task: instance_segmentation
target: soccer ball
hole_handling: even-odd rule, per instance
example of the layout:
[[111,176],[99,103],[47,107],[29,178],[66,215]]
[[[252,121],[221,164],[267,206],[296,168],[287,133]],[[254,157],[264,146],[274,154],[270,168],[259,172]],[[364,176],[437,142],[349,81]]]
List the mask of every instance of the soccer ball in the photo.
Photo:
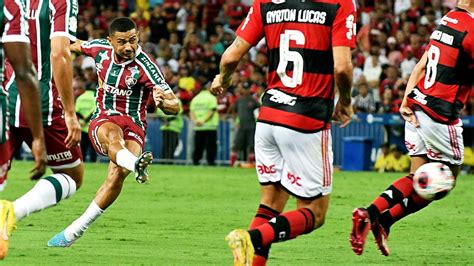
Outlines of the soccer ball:
[[454,187],[455,183],[455,179],[449,167],[442,163],[436,162],[425,164],[418,168],[415,173],[413,179],[413,185],[416,192],[423,198],[427,200],[438,200],[446,196],[449,192]]

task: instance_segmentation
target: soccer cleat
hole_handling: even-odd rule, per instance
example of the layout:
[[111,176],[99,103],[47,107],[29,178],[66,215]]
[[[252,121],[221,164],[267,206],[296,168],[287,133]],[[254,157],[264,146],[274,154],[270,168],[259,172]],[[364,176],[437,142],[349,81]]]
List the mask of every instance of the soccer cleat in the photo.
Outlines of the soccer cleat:
[[248,231],[240,229],[237,229],[232,231],[227,235],[225,239],[228,243],[228,244],[232,251],[234,259],[234,266],[251,266],[253,261],[254,253],[254,248]]
[[11,236],[12,232],[16,227],[16,220],[13,207],[13,203],[5,200],[1,200],[0,203],[0,261],[6,257],[8,250],[8,246],[9,236]]
[[353,225],[349,240],[351,244],[352,248],[356,255],[361,255],[363,252],[364,246],[370,226],[370,222],[368,212],[363,208],[357,208],[353,210],[352,217]]
[[148,151],[146,151],[141,154],[135,163],[135,177],[137,182],[139,183],[143,183],[147,181],[148,179],[148,174],[147,167],[152,163],[153,157],[152,153]]
[[72,245],[75,241],[68,241],[65,237],[65,232],[64,230],[57,234],[47,242],[47,246],[50,247],[68,247]]
[[388,241],[388,233],[381,225],[378,221],[378,219],[374,219],[376,220],[371,223],[371,229],[375,239],[375,242],[378,247],[378,248],[384,256],[389,256],[390,250],[389,252]]

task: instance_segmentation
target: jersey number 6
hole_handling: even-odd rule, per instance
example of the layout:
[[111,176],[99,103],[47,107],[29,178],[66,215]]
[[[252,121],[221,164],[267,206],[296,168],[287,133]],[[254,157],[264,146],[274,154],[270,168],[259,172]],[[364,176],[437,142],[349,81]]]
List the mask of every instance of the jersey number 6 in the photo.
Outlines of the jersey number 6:
[[[289,88],[294,88],[302,83],[303,73],[303,68],[304,62],[303,57],[298,51],[289,51],[289,44],[291,40],[296,41],[296,44],[301,45],[305,45],[305,38],[304,34],[300,31],[296,30],[285,30],[285,32],[280,35],[279,59],[279,63],[277,69],[277,73],[282,81],[283,85]],[[293,73],[292,77],[289,77],[286,72],[286,69],[289,62],[293,62]]]

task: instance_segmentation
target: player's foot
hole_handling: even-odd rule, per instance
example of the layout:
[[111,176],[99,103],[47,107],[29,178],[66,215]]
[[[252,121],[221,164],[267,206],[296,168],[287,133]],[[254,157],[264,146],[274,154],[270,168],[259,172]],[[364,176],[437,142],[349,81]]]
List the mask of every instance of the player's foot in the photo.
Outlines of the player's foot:
[[366,209],[362,208],[355,208],[352,213],[352,217],[353,225],[349,240],[351,244],[352,248],[356,255],[361,255],[363,252],[364,246],[370,226],[370,222],[368,213]]
[[137,182],[139,183],[143,183],[147,181],[148,179],[148,174],[147,167],[152,163],[153,157],[152,153],[148,151],[146,151],[141,154],[135,163],[135,177]]
[[375,239],[375,242],[378,247],[378,248],[384,256],[389,256],[390,250],[389,252],[388,241],[388,233],[379,222],[377,218],[372,222],[371,227],[371,229]]
[[248,231],[240,229],[237,229],[232,231],[227,235],[225,239],[228,243],[228,244],[232,251],[234,258],[234,266],[251,266],[254,254],[254,248]]
[[75,241],[68,241],[65,236],[65,230],[64,230],[57,234],[47,242],[47,246],[50,247],[68,247],[72,245]]
[[12,231],[16,228],[16,220],[15,216],[12,202],[4,200],[1,200],[0,203],[0,260],[5,258],[7,254],[8,250],[8,246],[9,236],[11,236]]

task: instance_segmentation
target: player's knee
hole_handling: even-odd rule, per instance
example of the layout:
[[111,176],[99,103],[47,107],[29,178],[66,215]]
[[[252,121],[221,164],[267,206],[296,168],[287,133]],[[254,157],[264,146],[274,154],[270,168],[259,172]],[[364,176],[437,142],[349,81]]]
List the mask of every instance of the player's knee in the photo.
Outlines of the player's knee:
[[68,175],[76,184],[76,190],[77,190],[81,187],[83,180],[84,171],[84,167],[82,163],[81,164],[75,167],[67,169],[63,169],[59,172]]

